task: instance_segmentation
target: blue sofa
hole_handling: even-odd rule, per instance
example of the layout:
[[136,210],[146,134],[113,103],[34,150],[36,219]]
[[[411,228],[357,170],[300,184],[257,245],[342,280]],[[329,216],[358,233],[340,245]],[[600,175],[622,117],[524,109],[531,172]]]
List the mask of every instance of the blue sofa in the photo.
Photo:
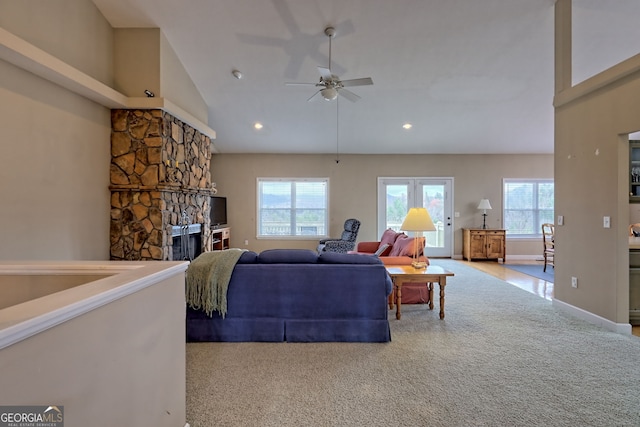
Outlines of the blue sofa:
[[211,341],[244,342],[252,341],[279,342],[387,342],[391,340],[388,319],[388,297],[392,289],[392,283],[381,261],[375,256],[326,252],[319,255],[313,250],[271,249],[258,254],[250,251],[243,253],[233,270],[227,293],[227,312],[224,319],[216,311],[211,318],[203,311],[187,307],[186,332],[188,342]]

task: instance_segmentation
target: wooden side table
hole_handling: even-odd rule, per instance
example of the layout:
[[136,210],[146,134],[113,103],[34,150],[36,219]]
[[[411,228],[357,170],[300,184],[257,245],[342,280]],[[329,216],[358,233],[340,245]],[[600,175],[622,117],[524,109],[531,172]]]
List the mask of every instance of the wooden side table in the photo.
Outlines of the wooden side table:
[[409,265],[400,265],[398,266],[386,266],[386,269],[394,284],[393,297],[388,304],[392,310],[395,302],[396,309],[396,319],[401,320],[401,306],[402,284],[412,282],[423,283],[427,282],[429,287],[429,298],[430,296],[429,308],[433,310],[433,284],[438,282],[440,294],[440,311],[439,316],[442,320],[445,316],[444,309],[446,278],[455,274],[437,265],[430,265],[425,269],[416,269]]

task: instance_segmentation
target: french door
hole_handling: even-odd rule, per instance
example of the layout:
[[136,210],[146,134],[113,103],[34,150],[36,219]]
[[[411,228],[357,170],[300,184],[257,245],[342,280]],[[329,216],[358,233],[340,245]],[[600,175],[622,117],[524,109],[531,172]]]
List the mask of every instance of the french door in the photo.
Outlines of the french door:
[[453,197],[452,193],[453,185],[453,178],[445,178],[413,177],[409,178],[379,177],[378,182],[378,237],[389,227],[399,232],[402,223],[410,207],[423,207],[427,209],[436,228],[435,231],[425,232],[426,242],[425,254],[429,257],[453,257],[453,251]]

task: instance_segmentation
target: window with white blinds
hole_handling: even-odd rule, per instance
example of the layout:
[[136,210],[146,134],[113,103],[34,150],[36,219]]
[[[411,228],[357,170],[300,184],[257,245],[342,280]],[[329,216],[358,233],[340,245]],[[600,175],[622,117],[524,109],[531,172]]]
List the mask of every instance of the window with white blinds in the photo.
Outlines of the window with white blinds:
[[319,238],[327,236],[328,224],[328,178],[257,178],[258,189],[257,238]]
[[543,223],[554,223],[554,181],[547,179],[528,180],[518,179],[503,179],[503,209],[504,227],[507,232],[507,237],[541,237],[541,227]]

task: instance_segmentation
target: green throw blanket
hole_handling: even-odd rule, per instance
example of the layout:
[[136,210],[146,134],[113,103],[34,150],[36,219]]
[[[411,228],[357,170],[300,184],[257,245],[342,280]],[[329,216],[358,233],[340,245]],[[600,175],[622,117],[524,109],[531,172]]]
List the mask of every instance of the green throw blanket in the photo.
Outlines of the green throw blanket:
[[221,251],[204,252],[191,262],[186,272],[186,302],[192,309],[203,309],[210,318],[214,310],[220,313],[224,319],[227,311],[227,291],[232,272],[239,258],[245,250],[241,249],[229,249]]

